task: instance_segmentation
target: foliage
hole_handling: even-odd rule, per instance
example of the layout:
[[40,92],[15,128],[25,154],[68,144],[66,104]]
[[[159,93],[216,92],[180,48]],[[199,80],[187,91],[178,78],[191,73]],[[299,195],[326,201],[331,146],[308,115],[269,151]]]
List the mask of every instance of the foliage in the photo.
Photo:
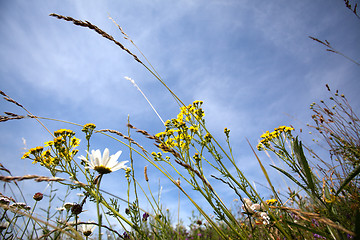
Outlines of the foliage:
[[[221,145],[206,127],[205,114],[202,100],[185,105],[166,85],[157,73],[115,39],[93,24],[55,14],[50,15],[71,22],[76,25],[92,29],[117,45],[150,71],[172,94],[179,104],[180,112],[176,117],[165,122],[163,131],[154,135],[133,126],[128,122],[128,135],[112,129],[97,129],[94,123],[83,124],[69,123],[82,129],[78,131],[85,140],[86,156],[78,156],[80,141],[75,130],[60,129],[50,133],[51,137],[44,145],[31,148],[23,155],[22,160],[30,160],[48,170],[51,177],[32,175],[15,177],[1,164],[1,179],[8,188],[16,187],[21,196],[24,190],[16,182],[32,179],[49,182],[50,194],[34,193],[32,206],[20,202],[13,196],[0,195],[1,216],[0,233],[3,239],[25,238],[30,239],[82,239],[106,237],[110,239],[313,239],[351,239],[359,235],[360,223],[359,205],[360,201],[359,191],[360,153],[359,120],[344,95],[339,95],[338,90],[334,93],[327,87],[331,95],[330,100],[335,104],[331,109],[325,101],[311,104],[314,124],[310,126],[322,136],[329,148],[330,159],[320,159],[316,153],[304,145],[292,126],[280,126],[261,135],[257,150],[270,152],[286,165],[285,169],[271,165],[297,187],[290,189],[286,197],[279,193],[254,149],[254,157],[258,162],[273,195],[269,200],[255,189],[243,173],[235,160],[230,142],[230,129],[224,128],[225,146]],[[144,189],[135,176],[134,159],[144,159],[163,174],[197,210],[198,216],[194,212],[187,227],[178,219],[177,225],[173,221],[170,210],[165,208],[161,201],[161,186],[155,198],[149,183],[146,166],[143,173],[149,189]],[[121,151],[111,156],[108,150],[92,150],[92,138],[95,133],[112,139],[129,148],[129,161],[118,162]],[[124,171],[127,186],[126,197],[120,197],[103,190],[101,183],[104,178],[118,170]],[[20,103],[0,91],[5,100],[15,104],[29,113],[25,116],[9,113],[0,118],[2,122],[19,119],[34,118],[45,127],[40,120],[45,119],[32,114]],[[236,207],[228,206],[216,188],[214,182],[234,193]],[[154,149],[146,149],[130,136],[133,130],[154,142]],[[97,221],[83,222],[79,221],[85,209],[96,206]],[[56,184],[65,186],[67,190],[62,202],[62,207],[54,209],[53,204],[58,196]],[[212,212],[207,211],[191,196],[194,191],[211,207]],[[65,202],[66,197],[81,191],[78,202]],[[48,208],[41,207],[42,214],[35,212],[38,202],[48,200]],[[146,197],[145,203],[139,200],[139,191]],[[126,202],[125,211],[120,206],[120,202]],[[184,184],[191,187],[192,192],[185,190]],[[151,209],[142,209],[146,202]],[[122,33],[129,39],[120,27]]]

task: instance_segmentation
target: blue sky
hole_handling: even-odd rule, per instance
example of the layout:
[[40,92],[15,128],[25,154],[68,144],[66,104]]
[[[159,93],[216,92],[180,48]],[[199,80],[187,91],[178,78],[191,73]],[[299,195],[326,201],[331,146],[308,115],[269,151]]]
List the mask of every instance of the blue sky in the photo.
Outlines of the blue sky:
[[[128,115],[132,124],[153,134],[163,130],[162,124],[139,92],[124,76],[134,79],[164,120],[175,117],[179,107],[162,85],[144,68],[114,44],[90,30],[47,16],[55,13],[91,22],[110,34],[140,57],[135,48],[123,38],[116,26],[108,19],[109,15],[120,25],[147,57],[169,87],[187,104],[197,100],[203,100],[208,128],[218,139],[223,140],[223,127],[231,128],[232,146],[239,165],[249,179],[266,184],[255,158],[246,142],[247,137],[254,147],[263,132],[278,126],[292,124],[297,130],[304,129],[301,139],[312,139],[307,135],[306,124],[311,122],[309,104],[328,97],[325,83],[345,94],[356,111],[360,109],[358,95],[360,87],[358,66],[342,57],[325,51],[325,47],[307,38],[311,36],[328,41],[337,49],[357,61],[360,54],[360,43],[359,19],[346,8],[342,0],[265,1],[235,0],[127,1],[13,1],[0,2],[0,89],[22,104],[35,115],[65,120],[81,124],[92,122],[100,128],[117,129],[125,134]],[[26,148],[37,146],[50,139],[49,134],[32,119],[0,123],[0,162],[15,175],[33,174],[48,175],[40,167],[20,159],[25,148],[22,138],[26,139]],[[163,187],[162,198],[165,206],[177,213],[177,189],[166,182],[155,169],[149,166],[150,184],[157,193],[159,178]],[[107,138],[96,136],[92,146],[102,150],[107,146],[112,154],[121,149],[125,151],[119,160],[128,160],[126,149]],[[46,126],[53,131],[62,128],[71,128],[81,134],[79,128],[57,122],[45,121]],[[1,101],[0,110],[24,114],[22,110],[5,101]],[[21,183],[30,189],[27,196],[44,189],[45,184]],[[115,181],[126,182],[122,172],[117,172],[107,180],[109,187]],[[135,164],[138,175],[142,178],[143,166],[150,165],[140,158]],[[230,203],[235,198],[234,194],[222,190],[218,183],[220,194]],[[182,197],[182,216],[189,216],[188,202]],[[151,147],[151,142],[139,136],[133,136],[144,146]],[[267,155],[259,153],[266,165],[268,160]],[[119,187],[115,192],[120,195],[124,194]]]

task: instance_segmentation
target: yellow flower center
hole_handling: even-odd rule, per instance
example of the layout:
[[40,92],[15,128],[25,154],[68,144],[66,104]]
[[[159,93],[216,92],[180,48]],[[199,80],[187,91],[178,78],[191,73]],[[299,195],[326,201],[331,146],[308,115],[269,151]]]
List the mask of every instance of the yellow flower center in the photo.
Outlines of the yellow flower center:
[[112,172],[111,169],[102,165],[98,166],[95,166],[94,169],[95,170],[99,173],[102,174],[107,174]]

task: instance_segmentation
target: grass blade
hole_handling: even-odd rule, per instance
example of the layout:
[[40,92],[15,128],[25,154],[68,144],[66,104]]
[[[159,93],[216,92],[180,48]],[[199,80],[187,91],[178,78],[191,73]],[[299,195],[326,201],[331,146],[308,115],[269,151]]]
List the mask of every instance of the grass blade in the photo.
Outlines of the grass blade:
[[360,173],[360,166],[359,166],[353,170],[344,181],[341,185],[339,189],[338,190],[335,195],[338,196],[338,195],[346,186],[346,185]]

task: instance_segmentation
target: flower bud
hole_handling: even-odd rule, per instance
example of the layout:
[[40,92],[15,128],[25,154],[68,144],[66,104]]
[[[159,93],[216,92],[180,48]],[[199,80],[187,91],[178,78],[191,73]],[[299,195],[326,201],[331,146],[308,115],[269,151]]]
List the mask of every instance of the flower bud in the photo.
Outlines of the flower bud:
[[41,201],[43,198],[43,194],[39,192],[37,193],[35,193],[33,197],[34,200],[37,201]]

